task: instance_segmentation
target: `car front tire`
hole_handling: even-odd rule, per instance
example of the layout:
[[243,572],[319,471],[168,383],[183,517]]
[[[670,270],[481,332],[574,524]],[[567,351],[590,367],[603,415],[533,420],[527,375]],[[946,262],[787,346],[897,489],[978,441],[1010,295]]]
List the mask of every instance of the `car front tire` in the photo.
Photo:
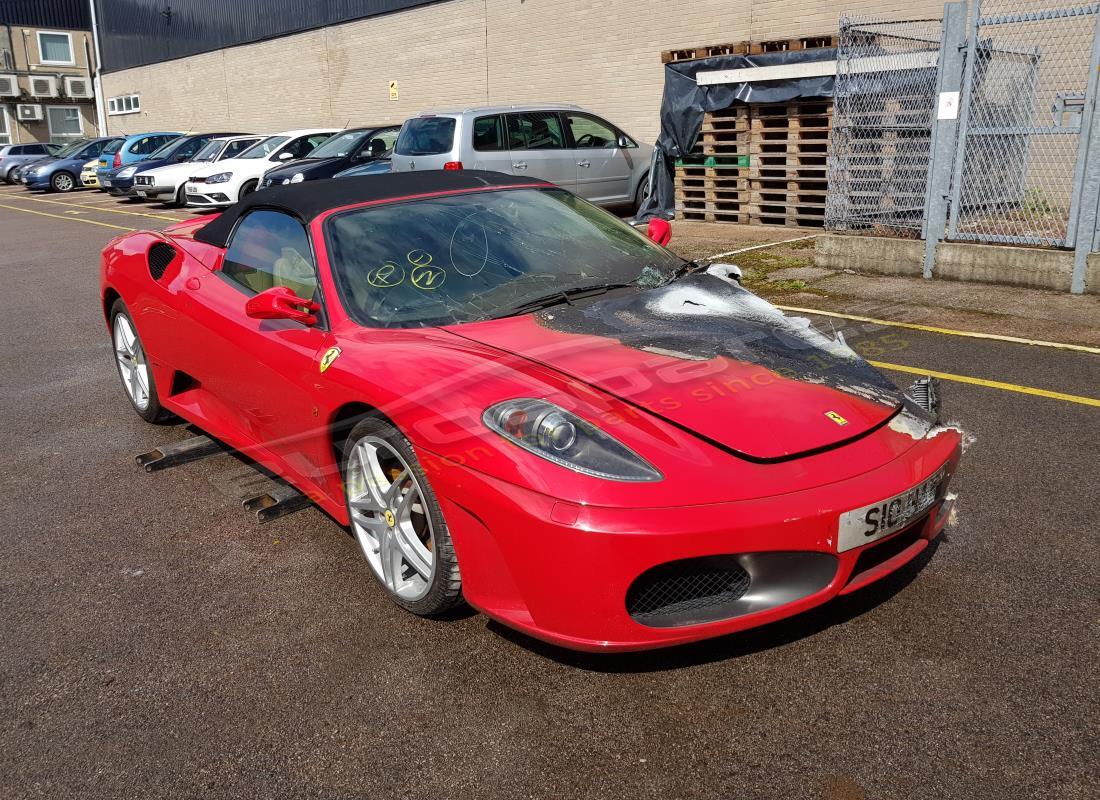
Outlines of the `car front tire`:
[[252,180],[243,184],[239,192],[238,200],[242,200],[255,191],[258,185],[258,180]]
[[343,446],[342,471],[345,497],[352,530],[373,573],[395,603],[410,612],[422,616],[437,616],[463,603],[459,566],[450,535],[439,504],[410,442],[396,427],[384,420],[372,416],[364,418],[353,427]]
[[50,187],[52,191],[62,193],[71,192],[77,185],[74,176],[66,172],[57,172],[50,178]]

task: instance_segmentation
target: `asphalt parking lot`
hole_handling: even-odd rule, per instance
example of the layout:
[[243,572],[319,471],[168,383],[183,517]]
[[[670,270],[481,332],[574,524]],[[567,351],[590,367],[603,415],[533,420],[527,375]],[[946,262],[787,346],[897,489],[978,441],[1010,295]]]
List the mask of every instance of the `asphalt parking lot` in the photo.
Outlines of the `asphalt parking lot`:
[[[518,797],[817,798],[1086,798],[1097,794],[1100,583],[1095,559],[1100,501],[1100,358],[1097,354],[814,318],[878,362],[981,380],[943,383],[946,412],[974,438],[954,484],[959,494],[959,520],[929,555],[880,584],[793,620],[675,651],[606,657],[580,655],[537,644],[470,613],[430,622],[405,614],[382,595],[351,536],[315,508],[260,526],[239,505],[242,465],[228,454],[147,476],[134,465],[134,455],[188,435],[182,427],[150,427],[132,413],[118,385],[97,296],[99,250],[116,234],[192,216],[188,211],[124,202],[96,193],[38,195],[6,186],[0,189],[0,270],[4,277],[0,468],[2,531],[0,690],[0,797]],[[899,370],[891,376],[903,385],[916,377]]]

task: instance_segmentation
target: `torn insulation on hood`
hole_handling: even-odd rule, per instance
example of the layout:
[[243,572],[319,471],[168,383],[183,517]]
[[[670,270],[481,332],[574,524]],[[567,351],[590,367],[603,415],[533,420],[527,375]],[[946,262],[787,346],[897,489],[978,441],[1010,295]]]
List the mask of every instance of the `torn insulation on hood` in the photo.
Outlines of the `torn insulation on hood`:
[[704,361],[720,358],[762,366],[785,378],[826,386],[895,409],[905,406],[914,417],[932,422],[932,416],[904,396],[899,389],[863,359],[840,336],[830,339],[818,331],[805,318],[791,318],[735,282],[709,274],[689,274],[665,286],[606,298],[590,304],[558,307],[538,314],[537,319],[545,327],[562,332],[607,337],[632,348],[677,359]]

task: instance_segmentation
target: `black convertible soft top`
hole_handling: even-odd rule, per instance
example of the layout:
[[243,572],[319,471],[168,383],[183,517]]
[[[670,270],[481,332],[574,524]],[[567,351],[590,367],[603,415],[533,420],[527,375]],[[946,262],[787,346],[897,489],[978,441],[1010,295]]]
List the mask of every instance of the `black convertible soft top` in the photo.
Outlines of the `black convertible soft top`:
[[276,187],[251,193],[246,198],[229,208],[194,234],[195,240],[225,248],[239,218],[254,209],[265,208],[279,210],[291,214],[306,224],[330,209],[362,203],[402,199],[417,195],[498,187],[505,188],[532,184],[550,186],[546,181],[489,171],[471,170],[450,171],[426,170],[417,172],[390,173],[357,177],[313,181]]

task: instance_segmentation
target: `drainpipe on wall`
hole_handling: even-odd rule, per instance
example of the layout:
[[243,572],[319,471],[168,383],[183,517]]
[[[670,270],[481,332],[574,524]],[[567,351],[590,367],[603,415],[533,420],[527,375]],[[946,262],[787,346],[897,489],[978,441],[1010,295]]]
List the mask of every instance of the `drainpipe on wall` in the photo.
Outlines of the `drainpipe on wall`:
[[95,57],[94,84],[97,124],[100,136],[108,135],[101,77],[101,57],[96,6],[96,0],[89,0],[91,14],[92,34]]
[[[13,112],[9,113],[5,110],[0,110],[0,113],[4,113],[8,129],[7,133],[9,138],[10,143],[15,144],[19,143],[19,122],[16,107],[20,97],[11,98]],[[16,64],[13,40],[11,26],[7,24],[3,24],[7,41],[7,51],[10,55],[11,61],[11,71],[17,75],[19,71]],[[2,65],[6,71],[7,65]]]

